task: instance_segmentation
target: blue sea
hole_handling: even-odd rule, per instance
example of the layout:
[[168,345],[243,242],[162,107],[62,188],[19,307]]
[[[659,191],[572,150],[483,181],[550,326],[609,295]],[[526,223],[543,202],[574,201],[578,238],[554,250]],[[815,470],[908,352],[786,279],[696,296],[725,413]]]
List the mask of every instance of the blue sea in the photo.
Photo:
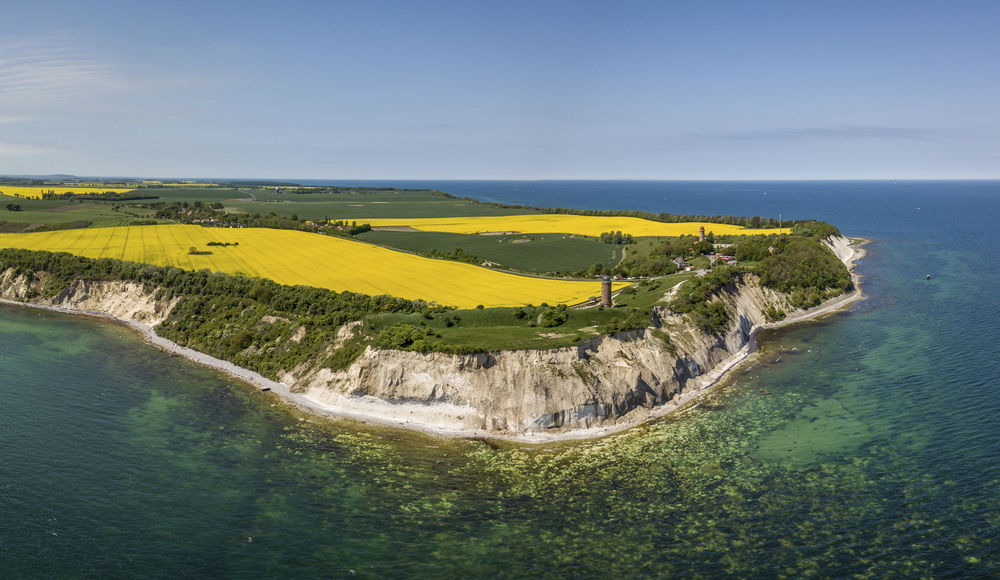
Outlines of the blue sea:
[[0,578],[992,578],[1000,576],[1000,327],[1000,181],[815,182],[339,181],[330,184],[431,188],[483,200],[528,205],[825,220],[847,235],[870,238],[867,258],[858,263],[866,298],[842,314],[761,334],[761,356],[719,386],[694,409],[602,439],[537,447],[493,441],[442,441],[411,433],[318,419],[283,408],[273,397],[142,344],[131,331],[105,321],[10,306],[0,307]]

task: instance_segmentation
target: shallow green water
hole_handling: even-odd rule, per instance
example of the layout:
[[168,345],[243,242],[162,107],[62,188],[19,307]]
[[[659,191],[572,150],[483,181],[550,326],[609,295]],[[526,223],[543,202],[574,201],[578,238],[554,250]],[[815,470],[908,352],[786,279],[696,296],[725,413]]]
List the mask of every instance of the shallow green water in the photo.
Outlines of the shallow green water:
[[994,274],[980,264],[997,257],[997,243],[980,243],[977,261],[957,249],[969,241],[950,231],[930,241],[897,236],[876,241],[862,266],[869,298],[845,314],[763,335],[760,356],[692,410],[605,439],[540,447],[481,441],[443,441],[351,423],[332,423],[287,411],[270,397],[138,343],[130,331],[109,323],[15,307],[0,309],[0,577],[23,578],[304,578],[635,577],[672,578],[884,577],[989,578],[1000,574],[1000,475],[995,455],[1000,446],[996,397],[998,378]]

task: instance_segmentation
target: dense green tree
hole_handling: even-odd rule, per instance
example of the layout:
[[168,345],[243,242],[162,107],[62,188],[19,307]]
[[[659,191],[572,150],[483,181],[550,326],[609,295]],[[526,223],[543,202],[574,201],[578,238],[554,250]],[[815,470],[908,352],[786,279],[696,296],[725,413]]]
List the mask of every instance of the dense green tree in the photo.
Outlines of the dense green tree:
[[548,308],[541,313],[540,318],[540,325],[544,327],[553,327],[561,325],[568,319],[567,307],[564,303],[554,308]]

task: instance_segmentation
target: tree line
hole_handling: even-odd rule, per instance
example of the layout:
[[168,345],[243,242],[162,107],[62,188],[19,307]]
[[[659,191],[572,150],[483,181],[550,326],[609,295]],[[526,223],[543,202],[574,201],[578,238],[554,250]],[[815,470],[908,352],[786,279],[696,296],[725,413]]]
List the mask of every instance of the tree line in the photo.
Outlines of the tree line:
[[626,245],[634,243],[634,237],[630,234],[623,234],[621,230],[617,231],[604,232],[600,234],[599,238],[601,242],[610,244],[621,245]]
[[200,201],[190,202],[153,203],[145,206],[156,210],[155,216],[160,219],[171,219],[181,223],[191,224],[196,220],[203,224],[212,220],[237,227],[293,230],[345,237],[352,237],[371,230],[370,223],[359,224],[355,221],[348,225],[346,221],[335,221],[323,220],[310,222],[304,219],[299,219],[296,213],[289,217],[281,216],[273,212],[266,214],[255,213],[249,214],[234,214],[226,213],[221,202],[206,204]]
[[42,193],[42,200],[82,200],[105,201],[121,201],[136,200],[159,199],[159,196],[151,194],[135,192],[136,191],[124,192],[92,192],[77,194],[71,192],[61,193],[62,194],[51,191]]

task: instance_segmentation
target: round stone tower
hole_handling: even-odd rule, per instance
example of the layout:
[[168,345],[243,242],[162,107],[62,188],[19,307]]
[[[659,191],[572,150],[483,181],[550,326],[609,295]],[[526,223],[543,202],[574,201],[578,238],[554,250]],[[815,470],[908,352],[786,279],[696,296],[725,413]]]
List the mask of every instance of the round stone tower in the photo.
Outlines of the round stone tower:
[[705,240],[705,230],[704,226],[700,226],[700,242],[704,242]]
[[610,276],[603,276],[602,282],[601,305],[608,308],[612,306],[612,285]]

